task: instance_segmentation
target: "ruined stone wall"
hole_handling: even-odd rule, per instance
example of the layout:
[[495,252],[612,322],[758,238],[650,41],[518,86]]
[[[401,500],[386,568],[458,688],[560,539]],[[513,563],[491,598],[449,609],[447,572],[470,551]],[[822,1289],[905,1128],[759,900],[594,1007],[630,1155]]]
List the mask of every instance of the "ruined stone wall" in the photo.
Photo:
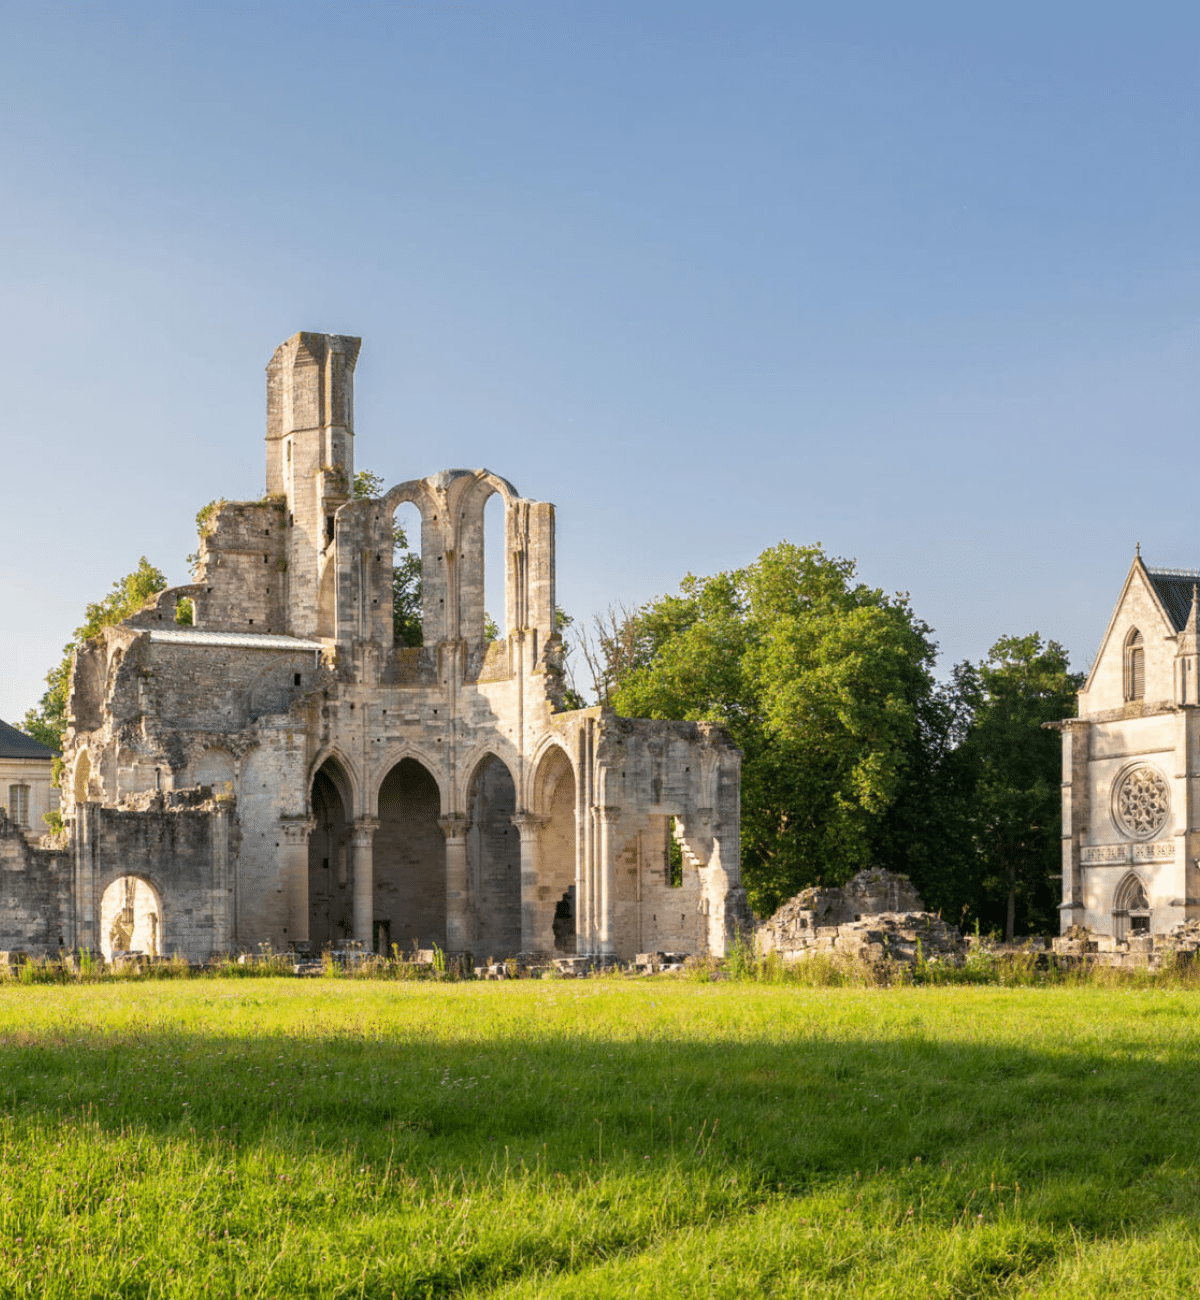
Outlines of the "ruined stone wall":
[[158,795],[132,799],[125,807],[84,806],[78,811],[76,879],[78,918],[74,946],[101,952],[112,938],[101,930],[105,892],[128,875],[148,882],[161,900],[158,947],[162,954],[181,954],[192,962],[205,962],[216,952],[229,952],[235,883],[231,862],[237,852],[231,807]]
[[287,530],[285,501],[280,499],[264,503],[224,502],[215,508],[202,536],[197,574],[196,626],[211,631],[286,633]]
[[[152,874],[177,852],[180,871],[161,886],[164,941],[205,956],[201,935],[236,949],[345,938],[347,920],[360,942],[420,943],[502,957],[518,951],[631,957],[645,947],[723,953],[747,918],[738,865],[740,755],[720,727],[628,720],[598,708],[564,713],[560,639],[555,632],[554,507],[521,497],[511,483],[486,470],[450,470],[401,483],[377,499],[353,499],[353,378],[358,339],[300,333],[278,348],[268,370],[267,501],[220,504],[207,521],[195,584],[162,592],[151,605],[80,652],[74,667],[67,746],[67,819],[94,866],[74,882],[93,933],[99,873],[127,851]],[[397,507],[409,501],[421,512],[423,647],[396,647],[392,632],[392,522]],[[230,890],[203,903],[204,841],[179,810],[166,822],[170,796],[227,794]],[[483,509],[493,495],[504,505],[505,636],[489,643],[483,635]],[[337,792],[336,843],[313,796],[318,776]],[[684,860],[682,885],[671,884],[666,847],[673,834]],[[174,622],[182,595],[196,602],[193,628]],[[162,810],[128,806],[143,795],[168,799]]]
[[0,810],[0,949],[24,951],[35,957],[54,955],[62,948],[72,946],[73,919],[72,856],[70,850],[47,850],[32,846],[19,828]]

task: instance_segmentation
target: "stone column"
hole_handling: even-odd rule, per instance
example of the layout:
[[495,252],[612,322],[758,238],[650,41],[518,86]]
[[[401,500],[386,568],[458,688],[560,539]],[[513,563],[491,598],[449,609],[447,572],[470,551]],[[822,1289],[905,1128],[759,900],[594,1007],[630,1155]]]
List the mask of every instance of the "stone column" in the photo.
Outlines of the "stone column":
[[234,943],[233,924],[233,884],[230,873],[229,836],[231,820],[231,801],[219,798],[210,817],[211,841],[210,845],[212,880],[212,913],[213,917],[212,950],[214,955],[224,955],[230,952]]
[[373,942],[373,837],[380,821],[374,817],[366,816],[354,820],[351,829],[352,865],[353,873],[353,924],[354,938],[362,944],[364,951],[371,951]]
[[541,834],[547,819],[527,813],[520,813],[511,818],[520,836],[521,905],[521,950],[527,954],[548,954],[554,952],[553,919],[553,899],[547,907],[546,896],[539,896]]
[[473,939],[467,883],[467,832],[470,826],[464,816],[451,815],[439,817],[439,823],[446,838],[446,949],[449,954],[461,955],[471,951]]
[[308,866],[308,838],[316,823],[308,817],[285,817],[281,819],[282,844],[281,849],[282,857],[281,872],[285,899],[284,914],[284,942],[307,943],[309,931]]
[[597,951],[602,956],[615,955],[615,895],[616,875],[614,827],[621,811],[617,806],[596,806],[595,811],[599,842],[597,856],[596,887],[596,917]]

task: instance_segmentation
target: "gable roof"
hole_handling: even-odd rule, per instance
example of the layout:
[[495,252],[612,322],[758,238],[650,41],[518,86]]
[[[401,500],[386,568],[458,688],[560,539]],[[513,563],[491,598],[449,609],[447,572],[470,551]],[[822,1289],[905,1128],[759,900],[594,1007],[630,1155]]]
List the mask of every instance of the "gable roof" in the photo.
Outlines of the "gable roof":
[[1147,568],[1146,572],[1155,591],[1170,617],[1177,632],[1183,630],[1188,620],[1193,598],[1193,588],[1200,583],[1200,570],[1168,568]]
[[[1182,620],[1177,623],[1171,611],[1165,603],[1152,575],[1152,571],[1142,561],[1139,548],[1131,565],[1094,659],[1081,693],[1089,691],[1100,665],[1131,586],[1136,579],[1143,581],[1152,602],[1157,608],[1160,617],[1171,638],[1177,637],[1187,621],[1187,614],[1190,609],[1190,584],[1192,580],[1188,579],[1188,604],[1185,608]],[[1166,579],[1192,571],[1161,569],[1156,571]]]
[[0,758],[49,759],[55,757],[54,752],[33,738],[0,720]]

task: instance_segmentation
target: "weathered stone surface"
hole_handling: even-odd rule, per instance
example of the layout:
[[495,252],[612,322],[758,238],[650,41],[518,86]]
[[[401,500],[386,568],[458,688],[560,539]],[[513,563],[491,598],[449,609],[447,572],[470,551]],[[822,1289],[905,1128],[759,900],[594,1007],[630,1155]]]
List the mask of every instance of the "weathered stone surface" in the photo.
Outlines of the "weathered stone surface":
[[[511,483],[486,470],[452,470],[400,483],[377,498],[354,497],[354,337],[301,333],[279,346],[268,368],[267,495],[259,502],[221,502],[206,519],[193,583],[163,591],[147,608],[82,647],[72,668],[63,794],[68,843],[60,855],[21,856],[0,836],[19,882],[1,941],[38,951],[53,947],[180,952],[193,961],[266,944],[277,951],[358,944],[379,951],[422,949],[505,959],[515,953],[602,965],[646,950],[721,954],[749,920],[739,874],[739,752],[718,725],[624,719],[603,708],[566,711],[555,603],[554,506],[520,496]],[[393,515],[406,502],[420,511],[423,645],[398,644],[392,622]],[[495,496],[504,513],[505,635],[489,643],[484,634],[484,507]],[[682,884],[671,879],[671,837],[683,853]],[[193,621],[177,621],[186,597]]]
[[960,963],[967,948],[958,930],[927,911],[908,878],[879,869],[867,869],[841,887],[815,887],[804,890],[757,927],[755,938],[759,953],[776,953],[790,961],[818,952],[835,953],[850,958],[872,962],[888,960],[914,964],[920,959]]

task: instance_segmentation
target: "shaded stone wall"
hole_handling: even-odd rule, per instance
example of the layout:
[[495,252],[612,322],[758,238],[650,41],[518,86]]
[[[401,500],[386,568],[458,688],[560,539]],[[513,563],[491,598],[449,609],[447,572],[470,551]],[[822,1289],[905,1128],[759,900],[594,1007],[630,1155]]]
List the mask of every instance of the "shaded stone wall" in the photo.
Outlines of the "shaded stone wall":
[[0,949],[24,951],[36,956],[50,955],[73,945],[73,865],[70,850],[43,850],[30,844],[20,828],[12,823],[4,812],[0,810]]

